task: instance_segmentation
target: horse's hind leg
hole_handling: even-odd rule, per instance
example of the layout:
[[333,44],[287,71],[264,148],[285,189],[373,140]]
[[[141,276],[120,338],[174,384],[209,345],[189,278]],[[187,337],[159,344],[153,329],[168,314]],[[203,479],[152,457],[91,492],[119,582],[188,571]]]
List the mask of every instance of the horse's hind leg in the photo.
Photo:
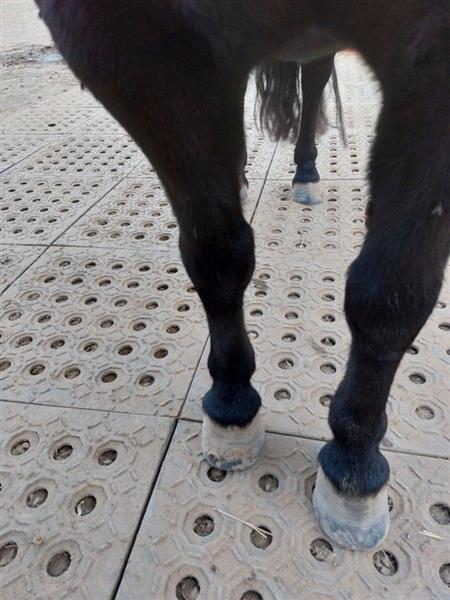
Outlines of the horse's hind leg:
[[[450,155],[449,139],[441,131],[442,123],[447,122],[448,114],[445,108],[450,92],[444,68],[442,78],[425,90],[421,89],[414,75],[410,75],[411,87],[389,98],[380,120],[371,166],[372,195],[368,234],[361,253],[350,268],[346,289],[345,312],[352,334],[352,346],[345,376],[330,406],[329,422],[334,438],[322,448],[319,457],[320,467],[313,498],[314,507],[323,530],[337,543],[349,548],[364,549],[373,547],[383,540],[389,525],[386,484],[389,476],[389,465],[378,448],[388,426],[385,407],[391,385],[400,360],[426,321],[437,301],[450,248],[450,179],[447,160]],[[429,80],[422,79],[422,88]]]
[[301,75],[302,95],[302,110],[300,131],[295,149],[294,158],[297,166],[295,175],[293,179],[293,196],[296,201],[306,204],[314,204],[318,203],[317,186],[320,178],[315,163],[318,154],[316,144],[316,131],[321,100],[324,88],[331,75],[334,61],[334,54],[302,65]]

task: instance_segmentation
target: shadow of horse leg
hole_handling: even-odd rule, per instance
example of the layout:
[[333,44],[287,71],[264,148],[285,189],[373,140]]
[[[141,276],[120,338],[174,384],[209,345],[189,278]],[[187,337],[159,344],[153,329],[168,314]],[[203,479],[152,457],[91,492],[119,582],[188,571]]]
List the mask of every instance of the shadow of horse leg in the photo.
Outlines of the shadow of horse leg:
[[303,204],[312,205],[317,204],[320,200],[318,185],[320,177],[315,164],[317,156],[317,149],[315,140],[317,124],[323,90],[331,75],[334,61],[334,54],[303,65],[301,70],[302,100],[302,110],[300,130],[294,153],[294,157],[297,168],[292,184],[292,193],[294,200]]

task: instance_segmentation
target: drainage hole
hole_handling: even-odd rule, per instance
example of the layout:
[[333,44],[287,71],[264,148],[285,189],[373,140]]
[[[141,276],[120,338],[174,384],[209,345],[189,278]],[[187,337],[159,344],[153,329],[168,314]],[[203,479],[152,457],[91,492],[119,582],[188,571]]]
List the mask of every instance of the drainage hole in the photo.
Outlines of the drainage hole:
[[155,380],[155,378],[151,375],[148,374],[143,376],[139,379],[139,385],[143,386],[144,387],[148,387],[154,384]]
[[250,539],[252,544],[256,547],[260,549],[265,549],[272,543],[273,537],[271,531],[266,527],[262,525],[258,525],[258,529],[261,531],[252,530],[250,534]]
[[293,334],[286,334],[282,336],[282,340],[284,341],[291,342],[291,343],[295,341],[296,341],[296,336]]
[[385,576],[391,576],[395,574],[398,570],[398,562],[395,556],[389,551],[381,550],[376,552],[373,556],[373,563],[377,571],[381,574]]
[[105,450],[99,455],[98,459],[98,463],[103,466],[107,466],[113,463],[117,458],[118,452],[114,449],[110,448]]
[[164,348],[163,348],[156,350],[154,353],[154,357],[160,359],[164,358],[168,355],[168,351]]
[[56,349],[61,347],[65,345],[65,340],[63,339],[57,339],[52,342],[51,343],[51,347],[52,349]]
[[33,340],[34,339],[30,336],[26,336],[22,337],[17,341],[16,346],[19,347],[24,346],[30,344]]
[[90,342],[84,345],[83,349],[86,352],[93,352],[97,350],[98,348],[98,344],[95,342]]
[[172,334],[176,333],[180,331],[180,327],[177,325],[169,325],[166,329],[166,331],[170,334]]
[[71,563],[71,556],[69,552],[65,551],[56,554],[51,558],[47,565],[47,574],[53,577],[57,577],[63,574],[69,567]]
[[272,492],[279,488],[279,482],[277,477],[271,474],[265,474],[261,476],[258,482],[259,486],[263,491],[268,492]]
[[413,355],[417,355],[419,351],[417,347],[413,345],[412,345],[405,351],[409,354]]
[[29,494],[26,500],[26,505],[30,508],[35,508],[43,504],[46,500],[48,496],[48,491],[44,488],[40,488],[35,490]]
[[317,538],[311,542],[310,547],[310,553],[317,561],[329,563],[333,562],[334,555],[334,551],[332,545],[326,540],[321,538]]
[[73,451],[73,447],[69,444],[64,444],[55,449],[55,450],[53,454],[53,458],[56,460],[64,460],[69,457],[72,453]]
[[414,383],[420,385],[425,383],[426,381],[426,377],[419,373],[411,373],[413,374],[409,375],[409,380]]
[[284,389],[278,389],[280,390],[276,390],[274,394],[275,399],[280,401],[284,400],[288,400],[291,398],[291,394],[288,390]]
[[110,383],[116,380],[117,378],[117,374],[113,371],[108,371],[101,376],[101,381],[104,383]]
[[280,361],[279,360],[278,366],[282,369],[289,369],[293,367],[294,366],[294,362],[292,359],[288,358],[285,358]]
[[0,547],[0,567],[5,567],[14,560],[18,552],[18,547],[16,543],[11,541],[12,542],[8,542]]
[[211,534],[214,530],[215,526],[214,521],[212,517],[208,515],[201,515],[195,519],[193,530],[196,534],[202,537],[205,537]]
[[419,418],[426,420],[430,420],[434,418],[435,414],[432,408],[426,405],[421,405],[415,409],[415,412]]
[[290,311],[286,313],[285,314],[285,318],[291,320],[299,319],[297,318],[299,317],[298,313],[294,312],[295,311]]
[[196,600],[200,593],[200,586],[198,580],[192,576],[188,576],[179,581],[175,591],[177,600]]
[[0,371],[4,371],[8,369],[11,365],[11,362],[8,360],[4,360],[0,362]]
[[327,408],[330,406],[333,396],[329,394],[323,394],[319,399],[320,404],[325,407]]
[[258,592],[254,590],[251,590],[247,591],[242,595],[240,600],[263,600],[263,596]]
[[330,337],[326,337],[321,339],[321,344],[322,344],[326,346],[335,346],[336,344],[336,342],[334,338]]
[[334,316],[330,314],[326,314],[322,316],[321,319],[326,322],[335,322],[335,320],[336,320]]
[[97,503],[96,499],[93,495],[89,495],[84,497],[78,501],[75,507],[75,513],[79,516],[85,516],[93,511]]
[[336,368],[333,364],[329,363],[326,363],[320,366],[320,370],[324,373],[328,374],[332,374],[336,373],[337,369]]
[[227,474],[228,473],[224,470],[218,469],[214,467],[210,467],[207,472],[207,475],[210,480],[214,482],[220,482],[224,480]]
[[76,367],[74,367],[67,369],[64,373],[64,377],[67,379],[73,379],[77,378],[80,374],[81,373],[80,369]]
[[450,588],[450,563],[445,563],[440,567],[439,572],[439,574],[443,582],[446,586]]
[[123,345],[118,349],[118,353],[121,355],[130,355],[133,350],[132,346],[130,345]]
[[441,503],[435,503],[430,508],[430,514],[434,521],[440,524],[445,525],[450,524],[450,508],[448,505]]
[[14,444],[9,452],[13,455],[21,455],[28,451],[31,445],[30,441],[26,439],[21,439]]
[[29,373],[34,376],[41,374],[45,369],[45,366],[42,364],[36,364],[32,366],[31,366],[29,370]]

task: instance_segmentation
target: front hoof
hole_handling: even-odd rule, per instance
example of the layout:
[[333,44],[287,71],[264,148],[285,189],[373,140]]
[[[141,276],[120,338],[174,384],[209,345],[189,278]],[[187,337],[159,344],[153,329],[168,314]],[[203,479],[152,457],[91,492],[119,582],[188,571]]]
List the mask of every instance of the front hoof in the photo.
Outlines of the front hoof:
[[258,412],[250,424],[243,428],[235,426],[222,427],[205,415],[203,422],[201,443],[202,451],[208,463],[215,468],[223,470],[243,470],[253,465],[257,459],[264,444],[265,432],[260,412]]
[[388,533],[390,522],[387,491],[386,485],[376,495],[363,498],[351,497],[339,494],[331,483],[326,477],[321,467],[319,467],[313,497],[314,512],[321,528],[326,535],[337,544],[345,548],[353,550],[369,550],[381,545]]
[[316,205],[321,202],[320,198],[320,194],[319,183],[303,183],[297,182],[293,184],[292,192],[292,196],[295,201],[302,204],[310,206]]

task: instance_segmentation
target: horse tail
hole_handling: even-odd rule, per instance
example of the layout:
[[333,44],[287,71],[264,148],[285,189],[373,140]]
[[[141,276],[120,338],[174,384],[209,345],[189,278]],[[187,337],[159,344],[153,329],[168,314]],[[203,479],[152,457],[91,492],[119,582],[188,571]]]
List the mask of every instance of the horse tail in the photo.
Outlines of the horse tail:
[[[300,73],[301,64],[291,61],[276,61],[271,63],[264,64],[258,67],[255,72],[255,78],[257,94],[257,100],[255,106],[255,115],[261,128],[267,130],[271,137],[277,140],[284,139],[296,140],[299,134],[302,105],[301,98]],[[342,104],[339,89],[336,69],[333,64],[332,77],[332,85],[336,103],[336,121],[342,139],[346,145],[346,137],[343,116]],[[317,121],[317,131],[320,135],[325,132],[329,124],[326,114],[324,98],[322,94]]]
[[290,61],[277,61],[259,66],[255,73],[255,77],[257,93],[257,102],[255,106],[256,115],[259,107],[259,123],[262,129],[266,129],[271,136],[277,140],[289,138],[293,140],[298,136],[300,126],[301,108],[301,96],[299,76],[300,72],[300,64]]

